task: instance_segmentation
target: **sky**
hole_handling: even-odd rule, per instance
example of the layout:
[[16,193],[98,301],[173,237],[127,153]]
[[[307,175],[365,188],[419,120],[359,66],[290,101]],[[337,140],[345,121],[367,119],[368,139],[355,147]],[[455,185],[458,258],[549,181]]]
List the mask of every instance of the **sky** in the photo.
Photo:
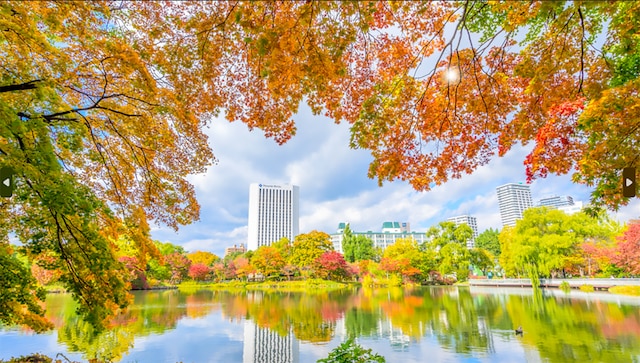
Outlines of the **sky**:
[[[176,231],[165,226],[154,226],[151,238],[183,246],[188,251],[208,251],[223,257],[225,248],[243,243],[246,247],[249,197],[249,185],[253,183],[276,184],[292,184],[300,186],[300,233],[307,233],[313,230],[335,233],[340,222],[348,222],[354,231],[380,231],[383,221],[409,222],[412,232],[426,232],[428,228],[450,217],[467,214],[476,217],[479,234],[489,228],[502,229],[495,187],[508,183],[526,181],[524,162],[528,147],[517,146],[501,158],[497,157],[471,174],[435,187],[429,191],[417,192],[407,182],[399,181],[388,182],[379,187],[377,181],[367,177],[368,166],[372,159],[368,150],[349,149],[349,127],[347,123],[336,124],[326,117],[313,115],[308,108],[302,106],[295,118],[298,130],[296,135],[284,145],[278,145],[274,140],[265,138],[262,130],[249,131],[246,125],[238,122],[231,123],[222,118],[214,119],[207,131],[210,145],[218,161],[204,174],[190,176],[189,180],[195,187],[196,195],[201,207],[199,220]],[[579,201],[588,202],[591,190],[585,186],[572,183],[569,175],[537,179],[530,184],[533,201],[547,196],[568,195]],[[621,222],[640,217],[640,198],[636,198],[611,216]]]

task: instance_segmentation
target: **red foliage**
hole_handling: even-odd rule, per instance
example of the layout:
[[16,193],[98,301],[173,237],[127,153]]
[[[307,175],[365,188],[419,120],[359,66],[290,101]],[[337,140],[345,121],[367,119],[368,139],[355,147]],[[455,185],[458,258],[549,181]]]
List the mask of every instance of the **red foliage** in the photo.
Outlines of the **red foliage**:
[[189,269],[191,265],[191,261],[185,256],[177,252],[174,252],[164,257],[166,263],[169,267],[171,271],[171,283],[175,284],[179,283],[188,276]]
[[120,262],[124,264],[125,268],[129,271],[129,281],[131,285],[131,289],[136,290],[147,289],[149,288],[145,272],[142,268],[137,258],[128,256],[123,256],[119,258]]
[[640,275],[640,221],[633,221],[628,226],[628,227],[622,235],[617,237],[618,243],[614,253],[611,257],[611,261],[616,265],[632,275]]
[[317,258],[315,262],[315,266],[316,273],[319,277],[334,280],[342,280],[350,276],[351,269],[341,253],[334,251],[327,251]]
[[527,184],[537,177],[546,177],[549,172],[563,174],[568,172],[575,165],[571,162],[580,158],[583,152],[584,145],[576,140],[577,117],[585,107],[585,100],[582,96],[574,100],[570,100],[553,106],[548,112],[548,121],[539,128],[535,138],[535,147],[526,158],[524,163],[526,167]]
[[192,264],[189,269],[188,275],[193,279],[199,281],[205,280],[211,271],[209,267],[201,263],[195,263],[197,264]]

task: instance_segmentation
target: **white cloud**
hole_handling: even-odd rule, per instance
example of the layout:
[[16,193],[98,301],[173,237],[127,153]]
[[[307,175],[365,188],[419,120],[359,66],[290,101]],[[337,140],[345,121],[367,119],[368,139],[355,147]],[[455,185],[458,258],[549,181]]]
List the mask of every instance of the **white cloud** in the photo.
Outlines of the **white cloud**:
[[[188,250],[202,249],[222,255],[225,247],[246,242],[249,184],[256,182],[281,183],[292,183],[300,186],[300,229],[302,233],[318,230],[330,233],[335,231],[339,222],[350,222],[353,228],[358,231],[379,230],[384,221],[409,222],[413,231],[426,231],[430,226],[455,215],[467,214],[477,217],[479,232],[489,228],[501,228],[495,187],[512,182],[524,182],[526,178],[523,160],[531,147],[516,147],[504,157],[494,159],[471,174],[435,187],[429,192],[416,192],[407,182],[397,181],[378,187],[377,181],[367,178],[368,163],[372,160],[367,151],[349,149],[349,124],[335,124],[327,118],[311,115],[308,109],[302,108],[296,119],[298,127],[297,134],[286,144],[280,145],[269,139],[259,130],[249,131],[243,123],[230,123],[221,119],[214,120],[208,132],[210,143],[219,162],[203,174],[191,176],[201,208],[201,220],[191,225],[182,227],[178,234],[165,228],[153,229],[154,238],[182,245]],[[573,184],[569,176],[550,176],[531,183],[532,196],[535,200],[548,195],[571,195],[575,200],[588,201],[590,190],[585,186]],[[640,217],[640,201],[636,200],[613,216],[622,221]]]

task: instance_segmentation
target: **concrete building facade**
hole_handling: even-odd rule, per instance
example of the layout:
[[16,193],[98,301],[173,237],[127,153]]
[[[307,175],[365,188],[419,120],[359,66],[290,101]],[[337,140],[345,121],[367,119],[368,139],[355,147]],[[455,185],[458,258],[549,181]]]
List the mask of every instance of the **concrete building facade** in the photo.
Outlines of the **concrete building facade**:
[[[414,240],[419,244],[426,242],[428,240],[425,232],[411,232],[408,222],[384,222],[380,232],[368,231],[365,232],[351,231],[352,235],[357,236],[363,236],[372,240],[375,248],[376,247],[383,249],[395,243],[399,239],[410,239]],[[347,224],[345,223],[340,223],[336,232],[337,233],[330,234],[332,243],[335,250],[344,253],[342,246],[342,242],[344,238],[344,230]]]
[[514,226],[517,220],[521,219],[525,210],[533,206],[530,188],[530,186],[522,183],[509,183],[496,188],[500,213],[503,226]]
[[249,250],[255,250],[261,246],[268,246],[284,237],[288,238],[291,242],[299,233],[299,187],[294,185],[287,184],[283,185],[254,183],[250,185],[249,202],[248,229],[248,237],[247,246]]

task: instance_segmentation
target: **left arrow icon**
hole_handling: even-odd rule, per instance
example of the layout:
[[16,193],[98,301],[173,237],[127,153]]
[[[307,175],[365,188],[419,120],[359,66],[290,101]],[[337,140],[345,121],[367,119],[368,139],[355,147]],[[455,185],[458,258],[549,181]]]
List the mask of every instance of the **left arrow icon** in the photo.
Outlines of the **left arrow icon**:
[[12,180],[13,176],[13,169],[9,167],[0,168],[0,181],[1,179],[0,188],[0,197],[11,197],[13,190],[13,184]]

